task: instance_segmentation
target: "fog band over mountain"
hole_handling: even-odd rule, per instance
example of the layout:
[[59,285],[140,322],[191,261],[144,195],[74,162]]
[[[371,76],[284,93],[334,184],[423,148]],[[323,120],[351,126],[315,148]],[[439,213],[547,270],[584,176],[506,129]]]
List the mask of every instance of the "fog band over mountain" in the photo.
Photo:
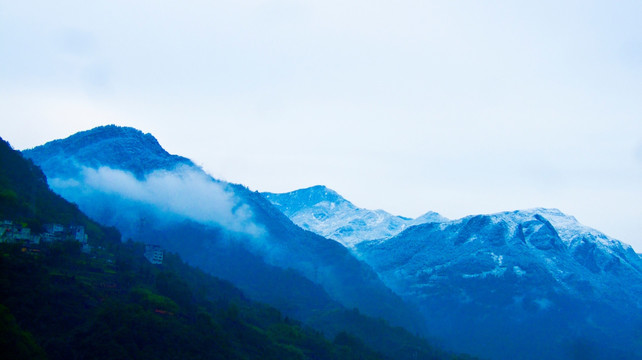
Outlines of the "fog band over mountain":
[[[93,213],[106,211],[104,204],[92,205],[97,197],[108,197],[118,202],[114,206],[112,218],[127,216],[135,216],[145,209],[166,220],[181,221],[187,219],[203,224],[219,226],[229,231],[256,237],[264,235],[264,229],[253,222],[251,209],[226,188],[224,184],[213,181],[207,174],[186,166],[169,171],[157,170],[149,173],[141,181],[129,172],[108,167],[91,168],[82,166],[78,178],[51,178],[49,183],[53,190],[76,202],[86,211]],[[123,211],[130,208],[139,208],[137,212]]]

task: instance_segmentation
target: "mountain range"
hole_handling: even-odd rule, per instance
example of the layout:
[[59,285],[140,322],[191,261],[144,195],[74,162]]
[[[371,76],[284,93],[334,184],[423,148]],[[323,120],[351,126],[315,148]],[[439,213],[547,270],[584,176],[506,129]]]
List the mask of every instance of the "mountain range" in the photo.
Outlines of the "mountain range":
[[[326,234],[349,247],[356,256],[371,265],[388,286],[405,299],[419,307],[433,333],[439,332],[447,346],[494,358],[588,358],[613,358],[614,353],[623,358],[634,358],[639,355],[642,324],[642,261],[631,247],[579,223],[575,218],[555,209],[542,208],[473,216],[451,221],[434,215],[429,221],[417,221],[406,228],[387,226],[396,219],[388,214],[385,221],[370,221],[363,237],[356,236],[360,215],[372,219],[374,214],[386,214],[357,208],[332,190],[320,186],[282,194],[265,194],[271,201],[298,224],[321,234]],[[341,209],[337,215],[325,215],[333,209]],[[371,234],[378,234],[380,238],[368,239]],[[355,231],[340,231],[347,227]]]
[[495,359],[634,359],[642,357],[642,262],[631,247],[583,225],[559,210],[542,208],[472,216],[451,221],[432,211],[414,220],[390,214],[384,211],[361,209],[329,188],[318,186],[283,194],[253,192],[245,187],[214,179],[185,157],[168,154],[152,136],[131,128],[107,126],[86,131],[22,152],[42,168],[52,188],[99,222],[116,227],[127,237],[161,245],[180,254],[188,262],[236,284],[252,298],[266,302],[295,317],[330,328],[324,316],[339,308],[352,308],[433,338],[447,348]]

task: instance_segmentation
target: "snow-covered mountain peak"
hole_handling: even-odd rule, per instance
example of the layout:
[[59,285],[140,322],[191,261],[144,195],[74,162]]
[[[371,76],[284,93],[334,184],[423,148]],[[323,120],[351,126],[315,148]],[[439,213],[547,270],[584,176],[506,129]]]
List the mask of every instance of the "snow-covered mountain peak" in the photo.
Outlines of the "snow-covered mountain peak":
[[518,224],[533,220],[540,220],[544,219],[550,223],[566,246],[572,247],[576,245],[578,241],[590,239],[591,242],[596,242],[599,246],[609,248],[615,248],[628,251],[630,246],[610,237],[595,229],[584,225],[577,220],[574,216],[568,215],[557,209],[551,208],[531,208],[533,209],[518,210],[493,214],[489,215],[497,221],[501,220],[510,223]]
[[363,241],[392,237],[411,226],[429,222],[438,222],[448,220],[435,212],[429,212],[416,219],[411,219],[393,215],[383,210],[370,210],[357,207],[334,191],[324,186],[320,185],[283,194],[266,193],[262,194],[295,223],[305,229],[337,241],[350,248]]
[[318,185],[302,189],[287,193],[288,196],[279,196],[283,194],[265,193],[263,194],[282,211],[285,215],[289,217],[305,208],[312,207],[323,208],[331,210],[341,206],[348,208],[356,208],[353,204],[346,200],[333,190],[321,185]]
[[554,208],[543,208],[535,208],[501,212],[488,215],[490,216],[511,221],[524,221],[535,217],[536,216],[541,216],[550,221],[562,224],[562,223],[567,224],[578,223],[577,219],[573,216],[567,215],[558,209]]
[[409,219],[411,220],[409,225],[413,226],[425,223],[445,222],[449,221],[449,219],[443,216],[438,213],[433,211],[430,211],[414,219]]

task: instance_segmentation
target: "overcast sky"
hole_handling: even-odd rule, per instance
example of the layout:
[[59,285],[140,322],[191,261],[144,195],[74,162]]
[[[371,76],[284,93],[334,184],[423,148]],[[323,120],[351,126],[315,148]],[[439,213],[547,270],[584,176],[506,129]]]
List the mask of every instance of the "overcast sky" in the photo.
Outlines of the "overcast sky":
[[450,218],[531,207],[554,207],[642,251],[642,1],[400,1],[165,1],[0,1],[0,135],[21,150],[100,125],[115,123],[152,133],[169,152],[189,157],[216,177],[249,186],[252,190],[282,192],[318,184],[328,185],[359,206],[414,217],[432,209]]

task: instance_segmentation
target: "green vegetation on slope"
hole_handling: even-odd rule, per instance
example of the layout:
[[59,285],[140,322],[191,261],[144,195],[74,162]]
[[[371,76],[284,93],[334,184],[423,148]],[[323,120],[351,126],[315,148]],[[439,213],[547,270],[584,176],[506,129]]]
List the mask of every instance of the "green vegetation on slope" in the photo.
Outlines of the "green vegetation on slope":
[[[55,242],[41,245],[38,253],[26,251],[18,244],[0,244],[0,311],[3,334],[11,334],[14,346],[2,346],[3,358],[34,358],[45,353],[49,359],[89,358],[94,359],[321,359],[379,359],[384,358],[356,342],[332,343],[319,333],[283,317],[274,309],[247,301],[232,285],[208,276],[183,264],[177,256],[169,254],[164,265],[155,267],[143,258],[141,245],[130,242],[122,245],[119,254],[85,255],[74,242]],[[198,279],[200,286],[195,290],[183,277]]]

